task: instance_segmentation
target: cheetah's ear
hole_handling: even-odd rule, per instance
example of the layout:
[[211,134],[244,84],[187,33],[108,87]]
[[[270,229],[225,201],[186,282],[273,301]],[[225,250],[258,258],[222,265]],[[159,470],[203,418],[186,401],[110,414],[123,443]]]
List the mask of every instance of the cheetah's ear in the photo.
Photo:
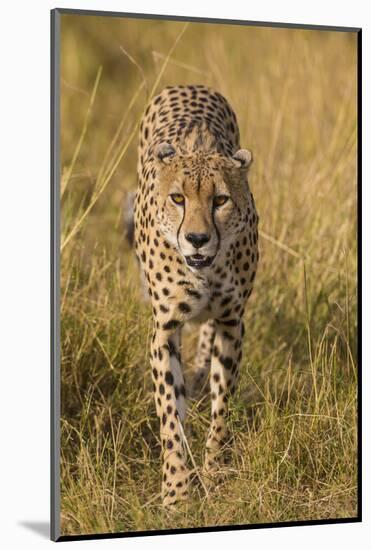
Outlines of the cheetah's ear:
[[155,157],[164,163],[168,164],[173,156],[177,153],[176,152],[175,148],[169,143],[167,142],[163,142],[161,143],[155,147],[154,153]]
[[251,164],[253,159],[252,154],[249,150],[245,149],[240,149],[233,155],[232,159],[235,165],[239,168],[245,169],[245,170],[249,168]]

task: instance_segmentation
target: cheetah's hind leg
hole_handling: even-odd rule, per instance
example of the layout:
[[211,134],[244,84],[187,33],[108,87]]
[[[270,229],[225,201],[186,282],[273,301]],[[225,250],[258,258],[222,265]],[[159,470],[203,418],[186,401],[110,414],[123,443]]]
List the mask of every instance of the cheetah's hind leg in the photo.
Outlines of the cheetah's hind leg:
[[124,234],[127,241],[130,247],[134,247],[134,206],[136,195],[135,191],[129,191],[126,195],[122,205],[122,218]]

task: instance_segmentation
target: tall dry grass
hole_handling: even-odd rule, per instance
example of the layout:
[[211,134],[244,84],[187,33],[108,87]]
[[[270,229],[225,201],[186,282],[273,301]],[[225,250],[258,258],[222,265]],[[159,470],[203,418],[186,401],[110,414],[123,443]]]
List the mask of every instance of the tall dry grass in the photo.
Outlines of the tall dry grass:
[[[356,180],[356,34],[191,23],[134,20],[63,15],[61,42],[61,112],[62,195],[61,238],[62,397],[61,442],[62,534],[75,534],[350,517],[356,516],[357,471]],[[236,442],[227,479],[207,498],[201,489],[196,489],[188,505],[171,514],[162,509],[159,496],[160,446],[148,364],[148,346],[151,330],[149,307],[141,301],[136,263],[123,237],[122,206],[127,191],[136,188],[136,131],[140,116],[151,93],[174,83],[207,83],[228,97],[237,114],[241,131],[241,146],[251,148],[255,158],[250,181],[260,215],[261,259],[256,285],[247,310],[243,366],[239,389],[234,399],[229,423]],[[209,418],[208,410],[190,402],[187,432],[195,462],[200,465]],[[188,336],[191,349],[195,335]]]

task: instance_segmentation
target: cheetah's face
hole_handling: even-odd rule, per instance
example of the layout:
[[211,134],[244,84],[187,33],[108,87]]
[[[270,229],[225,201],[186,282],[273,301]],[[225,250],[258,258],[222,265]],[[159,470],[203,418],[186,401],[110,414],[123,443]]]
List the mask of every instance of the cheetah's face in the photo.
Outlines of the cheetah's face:
[[167,241],[178,249],[191,269],[198,270],[210,266],[218,253],[243,228],[246,221],[246,212],[249,195],[246,173],[251,161],[251,153],[242,149],[229,159],[216,153],[208,154],[195,154],[184,156],[177,155],[173,147],[168,144],[162,144],[158,147],[157,155],[160,160],[157,188],[158,192],[157,199],[158,213],[161,229]]

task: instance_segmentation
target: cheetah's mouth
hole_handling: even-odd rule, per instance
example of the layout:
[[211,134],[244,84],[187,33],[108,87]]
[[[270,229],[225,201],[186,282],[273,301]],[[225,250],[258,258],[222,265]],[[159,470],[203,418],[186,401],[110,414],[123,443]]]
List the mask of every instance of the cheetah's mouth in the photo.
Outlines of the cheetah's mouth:
[[200,269],[211,265],[215,257],[216,256],[204,256],[200,254],[193,254],[195,255],[187,256],[185,258],[188,265],[197,269]]

